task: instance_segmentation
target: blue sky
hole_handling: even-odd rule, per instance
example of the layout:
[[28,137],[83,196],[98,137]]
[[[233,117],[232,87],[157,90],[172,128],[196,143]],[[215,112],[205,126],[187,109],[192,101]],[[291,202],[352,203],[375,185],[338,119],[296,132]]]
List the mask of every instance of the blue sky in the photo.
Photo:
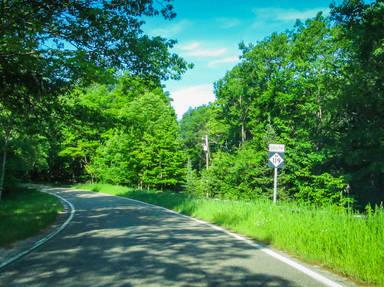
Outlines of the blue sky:
[[145,32],[151,35],[158,35],[177,40],[178,44],[174,47],[174,51],[188,61],[194,63],[195,67],[187,72],[180,81],[168,81],[164,83],[173,100],[173,105],[179,118],[190,106],[195,107],[214,100],[213,89],[213,83],[223,77],[228,70],[238,63],[239,52],[238,44],[243,41],[247,43],[255,43],[274,32],[280,32],[292,28],[297,18],[303,20],[310,17],[314,17],[319,10],[328,14],[330,1],[306,1],[300,0],[294,1],[222,0],[174,0],[174,6],[177,17],[171,21],[158,18],[148,18],[143,28]]

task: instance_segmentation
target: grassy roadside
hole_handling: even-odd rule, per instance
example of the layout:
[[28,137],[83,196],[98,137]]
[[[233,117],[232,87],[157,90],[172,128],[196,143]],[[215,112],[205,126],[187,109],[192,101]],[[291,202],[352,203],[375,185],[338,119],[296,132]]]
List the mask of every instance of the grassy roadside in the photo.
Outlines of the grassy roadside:
[[0,247],[4,247],[18,240],[27,238],[38,233],[56,220],[57,215],[63,208],[59,200],[54,196],[31,189],[21,189],[3,198],[0,204]]
[[276,207],[267,201],[244,202],[240,201],[224,201],[209,199],[195,198],[181,193],[177,194],[168,192],[146,191],[140,191],[125,187],[102,184],[86,184],[74,186],[78,188],[92,190],[132,198],[166,207],[225,227],[231,230],[271,245],[311,262],[316,262],[354,279],[368,283],[384,286],[384,211],[381,207],[371,211],[366,218],[358,218],[339,209],[331,208],[316,209],[289,203],[279,203]]

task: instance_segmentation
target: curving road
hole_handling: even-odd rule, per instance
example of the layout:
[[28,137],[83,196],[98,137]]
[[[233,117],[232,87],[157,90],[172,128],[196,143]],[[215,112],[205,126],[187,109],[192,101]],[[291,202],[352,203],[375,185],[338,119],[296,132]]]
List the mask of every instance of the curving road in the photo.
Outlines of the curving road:
[[240,241],[227,234],[195,221],[158,208],[122,198],[84,191],[78,191],[56,188],[50,190],[72,202],[76,209],[75,216],[66,229],[45,244],[21,259],[13,263],[0,271],[0,286],[180,286],[326,286],[321,283],[256,248],[252,248],[245,242]]

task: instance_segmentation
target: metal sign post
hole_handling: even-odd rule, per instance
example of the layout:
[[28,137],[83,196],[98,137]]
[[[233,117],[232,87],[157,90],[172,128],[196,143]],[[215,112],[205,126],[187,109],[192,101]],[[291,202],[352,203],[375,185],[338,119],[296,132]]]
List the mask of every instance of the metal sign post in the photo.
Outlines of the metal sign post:
[[269,166],[274,168],[274,185],[273,198],[273,202],[276,203],[277,199],[277,182],[278,168],[282,168],[284,165],[284,159],[285,145],[281,144],[270,144],[269,147],[269,159],[268,164]]
[[276,203],[277,199],[277,176],[278,172],[276,166],[274,169],[274,189],[273,198],[273,202]]

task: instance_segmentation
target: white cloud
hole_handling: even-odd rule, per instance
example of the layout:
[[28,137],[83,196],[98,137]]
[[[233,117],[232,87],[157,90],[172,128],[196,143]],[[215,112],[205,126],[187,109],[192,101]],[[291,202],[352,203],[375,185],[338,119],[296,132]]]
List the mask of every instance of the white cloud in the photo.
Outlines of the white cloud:
[[192,42],[188,44],[182,45],[179,47],[180,49],[185,51],[189,51],[199,48],[200,44],[199,42]]
[[189,56],[198,57],[215,57],[223,55],[227,52],[227,48],[209,49],[204,48],[200,48],[195,50],[190,51],[187,53]]
[[213,91],[213,84],[204,84],[200,85],[189,86],[170,92],[171,97],[173,100],[172,104],[175,109],[177,115],[179,120],[185,112],[191,107],[193,108],[199,106],[206,104],[215,100],[215,97]]
[[233,56],[231,57],[227,57],[215,60],[213,60],[208,63],[208,67],[214,67],[223,64],[231,63],[235,63],[240,60],[239,59],[237,56]]
[[168,38],[176,35],[183,31],[184,29],[191,25],[191,22],[188,20],[182,20],[166,26],[165,27],[157,28],[151,30],[148,32],[152,35],[164,37]]
[[228,52],[226,48],[210,48],[202,47],[201,43],[197,42],[191,42],[191,43],[180,46],[179,49],[185,53],[185,55],[195,57],[216,57],[221,56]]
[[217,18],[216,20],[218,23],[220,28],[226,29],[236,27],[240,25],[241,23],[241,21],[239,19],[235,18],[230,18],[220,17],[222,18]]
[[297,19],[304,20],[308,18],[315,17],[318,12],[321,11],[325,14],[329,14],[330,9],[322,7],[310,9],[306,9],[302,10],[289,8],[290,9],[285,9],[279,8],[272,7],[268,8],[256,8],[252,10],[258,21],[264,20],[262,21],[268,20],[276,22],[277,21],[282,21],[282,22],[295,20]]

